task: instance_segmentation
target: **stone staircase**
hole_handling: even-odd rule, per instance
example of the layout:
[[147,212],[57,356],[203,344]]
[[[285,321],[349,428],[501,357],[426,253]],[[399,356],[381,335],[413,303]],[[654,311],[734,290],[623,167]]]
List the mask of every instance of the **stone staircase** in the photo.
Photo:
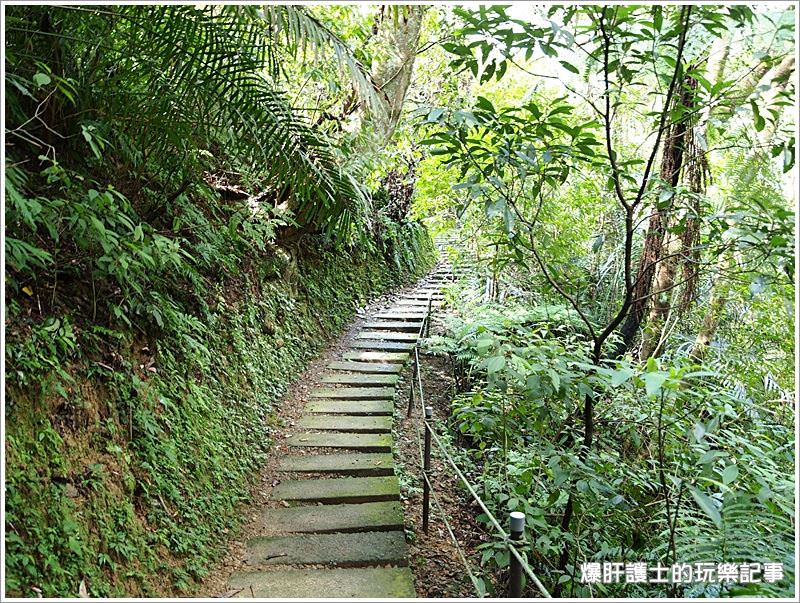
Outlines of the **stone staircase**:
[[271,528],[271,535],[254,538],[247,542],[246,570],[232,576],[228,585],[241,597],[314,598],[360,597],[365,598],[415,597],[413,578],[409,567],[399,483],[394,471],[392,431],[395,388],[400,374],[413,351],[429,304],[434,308],[442,303],[442,287],[453,280],[454,271],[443,262],[409,293],[403,295],[390,309],[372,314],[341,359],[330,363],[319,387],[311,392],[295,432],[284,441],[292,452],[278,463],[283,480],[271,490],[270,497],[277,505],[262,512],[262,521]]

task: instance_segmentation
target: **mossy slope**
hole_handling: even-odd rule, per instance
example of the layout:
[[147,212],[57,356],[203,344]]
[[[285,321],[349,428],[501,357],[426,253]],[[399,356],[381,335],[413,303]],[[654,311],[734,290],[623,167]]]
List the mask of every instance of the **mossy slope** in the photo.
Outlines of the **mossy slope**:
[[[90,345],[89,333],[76,328],[73,339],[80,350],[66,363],[54,357],[57,368],[14,380],[20,384],[38,380],[41,388],[7,386],[6,425],[6,595],[77,596],[83,587],[90,595],[160,595],[191,591],[237,523],[236,505],[247,499],[253,477],[270,445],[271,417],[279,396],[325,342],[353,317],[355,309],[376,294],[425,273],[433,261],[432,245],[425,231],[410,223],[385,234],[383,250],[324,250],[324,244],[311,240],[292,254],[277,254],[268,270],[263,263],[209,294],[208,306],[194,315],[200,326],[184,332],[145,334],[136,330],[107,330],[107,341],[100,348]],[[14,365],[21,366],[19,349],[37,342],[11,342]]]

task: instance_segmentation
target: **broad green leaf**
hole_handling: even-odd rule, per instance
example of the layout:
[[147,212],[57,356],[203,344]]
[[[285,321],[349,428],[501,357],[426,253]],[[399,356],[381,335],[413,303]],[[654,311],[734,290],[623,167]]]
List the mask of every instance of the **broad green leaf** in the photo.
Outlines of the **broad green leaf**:
[[506,364],[506,360],[504,356],[493,356],[488,359],[486,367],[489,374],[495,373],[503,369]]
[[730,464],[723,470],[721,475],[723,483],[727,485],[731,483],[735,480],[738,475],[738,467],[734,464]]
[[478,352],[482,353],[486,351],[494,345],[494,339],[487,337],[476,340],[475,346]]
[[39,72],[32,76],[32,81],[39,87],[48,86],[52,81],[50,76],[44,73]]
[[689,489],[692,496],[699,506],[714,523],[717,528],[722,528],[722,521],[720,513],[715,503],[708,495],[694,487],[689,486]]
[[[693,430],[693,434],[697,442],[700,442],[705,435],[706,431],[704,425],[700,423],[695,423]],[[705,453],[701,458],[700,461],[701,465],[711,461],[716,457],[717,453],[714,451],[710,453]],[[710,457],[707,458],[705,457],[710,454]]]
[[653,373],[646,373],[642,376],[642,380],[644,381],[647,394],[652,396],[658,393],[666,380],[668,376],[666,373],[658,372]]
[[444,108],[435,108],[431,110],[427,117],[427,122],[436,122],[440,119],[444,112]]
[[624,383],[628,380],[634,375],[634,371],[630,368],[626,367],[622,367],[619,369],[611,371],[611,378],[610,382],[612,387],[617,387]]
[[755,129],[759,132],[763,130],[766,124],[764,117],[760,113],[759,109],[755,101],[749,101],[752,108],[754,117],[754,123]]
[[570,63],[562,60],[563,61],[559,61],[562,66],[569,71],[576,74],[580,74],[579,69]]
[[560,376],[554,369],[550,368],[547,371],[552,383],[555,390],[558,390],[560,387]]

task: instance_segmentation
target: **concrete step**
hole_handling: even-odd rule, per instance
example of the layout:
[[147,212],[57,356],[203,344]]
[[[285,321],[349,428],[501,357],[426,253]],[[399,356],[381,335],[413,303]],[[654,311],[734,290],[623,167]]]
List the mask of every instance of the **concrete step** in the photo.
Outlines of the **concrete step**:
[[366,567],[378,565],[390,565],[403,566],[407,565],[407,550],[403,531],[390,531],[341,534],[300,534],[296,535],[256,537],[247,542],[246,563],[251,566],[314,564],[339,567]]
[[282,458],[277,469],[281,472],[306,473],[328,473],[343,476],[390,476],[394,474],[393,461],[392,455],[388,453],[334,453],[330,454],[318,454],[292,455]]
[[311,505],[265,509],[260,514],[262,521],[272,533],[329,533],[340,532],[344,533],[378,531],[402,530],[404,523],[403,509],[400,501],[383,501],[370,503],[327,505]]
[[387,320],[383,321],[366,322],[363,328],[373,330],[390,330],[405,331],[417,333],[422,326],[422,322],[400,321],[394,321]]
[[387,433],[391,432],[392,424],[392,417],[388,416],[368,416],[312,415],[301,417],[298,422],[299,426],[305,429],[324,431],[339,431],[355,433]]
[[375,318],[400,321],[419,322],[425,317],[426,313],[423,311],[401,311],[396,309],[394,310],[389,310],[375,314]]
[[[428,306],[428,300],[410,299],[400,299],[394,305],[399,306],[416,307],[422,309],[426,309]],[[433,300],[431,304],[432,307],[436,307],[441,304],[437,300]]]
[[311,392],[310,397],[315,398],[331,398],[355,400],[386,399],[393,399],[395,391],[395,387],[339,387],[337,388],[319,388]]
[[349,400],[327,399],[317,399],[306,404],[304,412],[314,414],[328,414],[362,416],[389,416],[393,415],[394,408],[393,401],[389,400]]
[[364,351],[354,350],[343,353],[344,359],[349,360],[385,363],[403,363],[409,359],[409,352]]
[[371,340],[355,340],[349,347],[360,349],[376,351],[411,351],[415,347],[415,343],[405,342],[394,342]]
[[401,364],[397,364],[370,362],[344,361],[336,361],[329,364],[327,368],[331,370],[337,370],[373,374],[397,374],[401,372],[403,367]]
[[400,490],[398,478],[394,476],[384,477],[355,477],[324,479],[292,480],[285,481],[274,487],[269,495],[272,500],[281,500],[311,503],[335,504],[346,503],[375,502],[393,500],[399,500]]
[[358,374],[334,373],[323,376],[320,381],[324,383],[355,385],[363,387],[394,386],[399,379],[399,375],[395,374]]
[[385,598],[412,598],[416,596],[411,570],[407,567],[399,568],[318,569],[306,569],[259,572],[241,572],[234,575],[229,582],[230,589],[242,589],[235,597],[274,598],[284,599],[303,598],[372,598],[381,600]]
[[357,339],[380,340],[384,340],[406,342],[415,342],[418,338],[418,333],[414,332],[379,331],[371,330],[361,332],[357,335]]
[[390,452],[392,448],[392,436],[388,433],[315,433],[304,432],[291,435],[283,441],[290,447],[312,447],[337,448],[363,451],[368,452]]

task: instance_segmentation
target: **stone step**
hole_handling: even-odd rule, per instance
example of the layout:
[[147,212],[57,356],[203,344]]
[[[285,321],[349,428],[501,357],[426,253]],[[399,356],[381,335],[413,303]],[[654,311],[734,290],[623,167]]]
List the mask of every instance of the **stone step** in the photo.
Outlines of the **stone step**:
[[[404,301],[396,303],[389,311],[401,313],[418,313],[422,315],[421,319],[427,316],[428,306],[427,301],[423,304],[415,305],[410,304]],[[440,304],[434,303],[431,306],[432,313],[438,309]]]
[[[396,302],[396,305],[401,306],[413,307],[417,307],[421,309],[427,308],[428,304],[428,300],[412,299],[401,299]],[[438,301],[433,300],[431,305],[434,307],[438,306]]]
[[378,362],[403,363],[407,361],[409,357],[409,352],[392,352],[370,351],[362,351],[354,350],[343,353],[343,357],[347,360],[351,360],[373,362]]
[[415,343],[381,341],[371,340],[355,340],[349,347],[360,349],[380,351],[410,351],[414,349]]
[[402,321],[410,321],[419,322],[426,316],[426,312],[413,312],[394,310],[389,310],[376,314],[374,318]]
[[286,445],[292,447],[318,447],[347,449],[368,452],[390,452],[392,448],[392,436],[388,433],[312,433],[304,432],[291,435],[283,441]]
[[407,331],[417,333],[422,326],[422,322],[400,321],[394,321],[386,320],[384,321],[367,322],[364,326],[365,329],[370,329]]
[[340,361],[336,361],[329,364],[327,368],[331,370],[337,370],[373,374],[397,374],[401,372],[403,367],[401,364],[381,364],[374,362]]
[[416,595],[413,584],[413,578],[410,568],[306,569],[260,572],[241,572],[233,575],[229,582],[230,589],[242,589],[235,597],[274,598],[286,599],[299,598],[372,598],[381,600],[385,598],[414,598]]
[[344,533],[397,530],[402,530],[404,523],[403,508],[399,501],[370,502],[368,503],[328,505],[311,505],[265,509],[260,514],[263,523],[271,533],[327,533],[340,532]]
[[410,333],[406,332],[380,331],[373,331],[362,331],[357,335],[357,339],[380,340],[385,340],[407,342],[415,342],[418,338],[418,333],[414,332]]
[[304,412],[314,414],[332,414],[362,416],[389,416],[393,415],[394,407],[392,400],[350,400],[328,399],[318,399],[305,404]]
[[393,399],[395,391],[394,387],[340,387],[338,388],[319,388],[312,391],[309,397],[316,398],[333,398],[355,400],[368,400],[372,399],[389,400]]
[[361,476],[386,476],[394,474],[392,454],[387,453],[334,453],[330,454],[318,454],[294,455],[283,457],[278,466],[278,472],[315,473],[328,473],[340,475]]
[[336,416],[315,415],[311,416],[304,416],[299,419],[298,425],[305,429],[325,431],[339,431],[355,433],[387,433],[391,432],[392,424],[392,418],[388,416]]
[[297,564],[316,564],[341,567],[366,567],[378,565],[407,565],[407,550],[403,531],[348,533],[338,534],[303,534],[283,536],[269,536],[252,538],[247,543],[246,563],[251,566],[288,565]]
[[360,374],[334,373],[323,376],[320,381],[323,383],[344,384],[349,385],[356,385],[364,387],[389,386],[395,385],[399,379],[399,375],[395,374]]
[[324,504],[353,503],[399,500],[400,490],[398,478],[394,476],[384,477],[355,477],[324,479],[292,480],[285,481],[274,487],[269,495],[271,500],[282,500],[299,502],[314,503],[320,502]]

